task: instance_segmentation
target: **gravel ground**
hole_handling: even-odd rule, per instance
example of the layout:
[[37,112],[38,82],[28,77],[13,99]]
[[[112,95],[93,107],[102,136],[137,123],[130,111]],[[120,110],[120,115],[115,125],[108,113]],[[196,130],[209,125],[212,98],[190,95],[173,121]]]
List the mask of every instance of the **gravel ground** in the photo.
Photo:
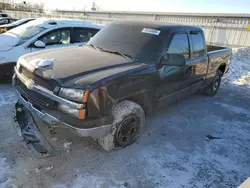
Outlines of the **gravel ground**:
[[[186,98],[163,109],[157,111],[146,119],[146,126],[142,136],[136,143],[129,147],[109,153],[102,150],[98,144],[90,138],[79,139],[69,135],[66,139],[56,135],[51,139],[60,146],[61,151],[56,158],[37,159],[30,157],[25,147],[11,125],[11,109],[15,101],[15,96],[12,87],[6,84],[0,85],[0,184],[0,188],[10,187],[37,188],[51,187],[56,188],[108,188],[112,187],[127,188],[146,187],[144,188],[165,187],[177,188],[188,187],[192,188],[197,187],[237,187],[250,176],[250,104],[250,89],[247,82],[239,84],[231,77],[229,79],[225,79],[216,97],[207,97],[197,94]],[[221,139],[207,140],[205,135],[212,135]]]

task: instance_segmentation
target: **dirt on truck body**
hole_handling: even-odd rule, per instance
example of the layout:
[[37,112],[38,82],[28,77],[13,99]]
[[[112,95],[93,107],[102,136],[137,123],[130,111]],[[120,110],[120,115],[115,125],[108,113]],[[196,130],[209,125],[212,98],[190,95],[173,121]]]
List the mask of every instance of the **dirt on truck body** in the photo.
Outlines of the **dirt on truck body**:
[[20,58],[15,69],[15,74],[13,78],[13,84],[16,88],[19,100],[15,108],[14,116],[17,128],[31,151],[38,155],[48,155],[53,154],[53,149],[44,136],[36,120],[38,118],[43,120],[48,126],[56,129],[67,128],[80,136],[90,136],[96,138],[102,147],[108,151],[130,145],[138,139],[143,129],[145,122],[145,116],[158,106],[164,105],[201,90],[205,94],[211,96],[215,95],[220,85],[221,78],[228,70],[232,53],[230,49],[220,47],[206,46],[203,30],[197,27],[180,25],[169,25],[161,23],[124,21],[122,22],[115,22],[107,26],[102,30],[85,46],[74,47],[40,52],[26,55]]

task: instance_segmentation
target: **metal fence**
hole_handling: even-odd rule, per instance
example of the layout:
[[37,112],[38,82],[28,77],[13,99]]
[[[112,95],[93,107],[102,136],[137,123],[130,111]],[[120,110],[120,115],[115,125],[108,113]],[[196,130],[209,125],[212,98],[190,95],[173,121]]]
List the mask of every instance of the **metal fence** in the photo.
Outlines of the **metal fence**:
[[9,11],[5,11],[10,15],[17,18],[25,18],[29,17],[36,18],[42,17],[59,18],[67,18],[88,20],[95,23],[104,24],[108,24],[116,20],[139,20],[158,21],[166,23],[178,24],[193,25],[202,27],[205,33],[206,37],[208,43],[211,44],[230,47],[243,47],[250,46],[250,31],[247,29],[250,24],[250,14],[199,14],[177,13],[173,13],[133,12],[109,12],[103,11],[97,12],[89,11],[85,12],[75,11],[59,11],[55,13],[35,13],[27,12]]

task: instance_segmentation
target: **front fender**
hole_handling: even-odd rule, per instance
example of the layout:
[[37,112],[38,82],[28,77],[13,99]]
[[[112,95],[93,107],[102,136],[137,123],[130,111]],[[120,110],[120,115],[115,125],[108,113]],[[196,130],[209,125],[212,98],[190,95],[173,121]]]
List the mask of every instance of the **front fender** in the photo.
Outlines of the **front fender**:
[[95,117],[109,115],[112,110],[113,106],[120,101],[125,100],[130,100],[135,102],[143,108],[146,113],[156,104],[157,100],[157,93],[153,83],[155,83],[154,78],[155,77],[149,76],[148,77],[144,76],[133,75],[126,78],[122,78],[111,83],[105,86],[100,87],[90,93],[87,106],[88,110],[88,117]]

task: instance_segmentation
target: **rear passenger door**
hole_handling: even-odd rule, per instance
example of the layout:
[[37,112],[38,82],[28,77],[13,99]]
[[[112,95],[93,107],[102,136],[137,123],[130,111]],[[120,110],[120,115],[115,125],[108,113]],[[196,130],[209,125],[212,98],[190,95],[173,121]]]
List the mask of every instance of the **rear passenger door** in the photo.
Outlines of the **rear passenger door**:
[[72,34],[72,38],[71,42],[76,45],[85,45],[99,30],[100,29],[87,28],[75,27],[74,29],[73,27]]
[[190,39],[192,47],[191,54],[191,58],[189,62],[187,63],[188,67],[191,72],[190,79],[192,86],[191,84],[190,93],[191,93],[195,92],[201,88],[204,83],[208,65],[208,58],[206,48],[205,39],[202,31],[191,31],[190,34]]

